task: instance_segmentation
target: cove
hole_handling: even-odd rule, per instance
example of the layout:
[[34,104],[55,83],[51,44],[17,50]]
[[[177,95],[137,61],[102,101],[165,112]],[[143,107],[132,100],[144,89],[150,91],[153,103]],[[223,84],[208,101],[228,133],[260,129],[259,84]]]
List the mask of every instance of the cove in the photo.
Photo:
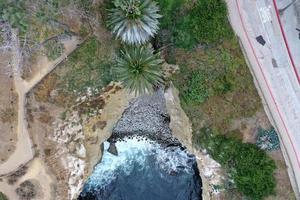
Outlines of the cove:
[[131,138],[115,143],[118,150],[118,156],[112,154],[107,151],[109,144],[105,142],[105,151],[101,162],[96,166],[94,171],[87,181],[79,198],[81,200],[134,200],[197,200],[201,199],[201,182],[195,158],[185,150],[179,147],[173,147],[163,148],[160,144],[137,138]]
[[163,89],[159,89],[155,94],[142,96],[132,101],[112,130],[112,134],[104,144],[104,150],[102,158],[95,167],[93,172],[87,180],[79,197],[79,200],[201,200],[202,189],[201,176],[200,178],[195,156],[189,153],[177,139],[173,136],[169,125],[171,118],[168,114],[166,109]]

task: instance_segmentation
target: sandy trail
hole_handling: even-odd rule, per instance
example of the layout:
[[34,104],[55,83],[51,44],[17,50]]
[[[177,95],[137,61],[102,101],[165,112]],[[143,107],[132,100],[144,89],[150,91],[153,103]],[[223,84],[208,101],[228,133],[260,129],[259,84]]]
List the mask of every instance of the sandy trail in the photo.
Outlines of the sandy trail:
[[[30,137],[27,128],[27,122],[25,110],[26,100],[26,94],[59,64],[60,63],[67,58],[67,56],[75,50],[80,42],[76,37],[73,37],[69,40],[64,42],[65,47],[66,49],[63,55],[62,55],[53,62],[48,62],[45,66],[41,67],[39,73],[36,73],[30,81],[26,81],[21,78],[20,73],[15,73],[14,81],[15,83],[15,88],[18,95],[18,123],[17,134],[18,140],[16,145],[16,149],[6,162],[0,165],[0,176],[10,173],[16,170],[21,166],[27,163],[33,158],[34,154]],[[20,61],[19,57],[19,45],[16,41],[16,44],[12,50],[16,55],[14,56],[15,58],[12,64],[15,70],[13,71],[18,72],[19,64]]]

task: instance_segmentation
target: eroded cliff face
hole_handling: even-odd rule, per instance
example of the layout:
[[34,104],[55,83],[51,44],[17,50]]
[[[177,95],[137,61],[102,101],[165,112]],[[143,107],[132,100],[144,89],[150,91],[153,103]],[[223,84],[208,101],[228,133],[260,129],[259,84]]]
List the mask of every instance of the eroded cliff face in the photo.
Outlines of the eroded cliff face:
[[[192,128],[189,120],[181,107],[177,89],[172,85],[166,91],[161,90],[157,96],[147,96],[136,98],[122,89],[117,91],[107,92],[104,96],[109,98],[105,101],[105,105],[97,115],[81,120],[75,118],[79,113],[74,113],[69,118],[71,121],[60,122],[59,127],[64,127],[56,129],[60,134],[53,139],[57,142],[59,148],[63,148],[57,154],[57,158],[63,165],[62,167],[66,176],[66,180],[61,180],[68,185],[67,191],[68,199],[76,199],[81,191],[84,183],[91,174],[95,165],[101,160],[103,149],[101,148],[104,141],[114,142],[128,136],[130,137],[132,133],[143,132],[148,135],[160,133],[154,137],[150,137],[150,139],[159,137],[163,134],[161,141],[162,144],[180,144],[186,147],[192,153],[196,156],[199,171],[202,179],[203,189],[203,199],[216,199],[211,185],[220,183],[222,176],[220,165],[210,158],[209,155],[194,148],[192,144]],[[67,145],[60,144],[63,140]],[[63,130],[69,127],[71,131]]]
[[[166,107],[165,92],[162,88],[157,90],[154,94],[140,96],[132,100],[118,121],[113,128],[111,137],[107,140],[111,145],[106,144],[102,162],[97,165],[94,172],[86,183],[79,199],[111,199],[120,199],[121,196],[125,198],[134,199],[161,199],[183,198],[190,199],[201,199],[201,179],[197,165],[195,156],[188,152],[184,146],[172,133],[170,126],[170,116]],[[147,198],[142,191],[146,192]],[[183,197],[182,194],[189,195]],[[126,183],[130,184],[127,188]]]
[[[89,101],[85,98],[79,99],[79,109],[76,109],[67,115],[66,119],[62,120],[61,119],[54,122],[54,130],[53,134],[49,135],[49,139],[54,143],[55,153],[52,157],[53,162],[48,163],[57,179],[56,195],[57,195],[56,199],[68,199],[72,200],[77,198],[82,189],[84,183],[93,171],[93,167],[101,160],[102,152],[102,145],[111,135],[113,127],[122,114],[125,108],[127,107],[132,96],[124,90],[117,84],[111,84],[104,91],[96,100]],[[83,114],[83,107],[84,109],[87,103],[91,107],[94,101],[97,105],[104,104],[95,110],[89,115]]]
[[192,126],[189,119],[182,108],[181,108],[178,90],[172,85],[165,91],[164,95],[166,103],[167,112],[169,113],[171,121],[169,126],[173,134],[189,151],[195,155],[197,159],[197,163],[200,174],[202,181],[202,185],[203,189],[202,192],[202,196],[203,200],[218,199],[218,194],[213,190],[213,185],[219,185],[222,181],[222,176],[223,172],[221,166],[208,155],[205,151],[201,151],[193,147],[192,140]]

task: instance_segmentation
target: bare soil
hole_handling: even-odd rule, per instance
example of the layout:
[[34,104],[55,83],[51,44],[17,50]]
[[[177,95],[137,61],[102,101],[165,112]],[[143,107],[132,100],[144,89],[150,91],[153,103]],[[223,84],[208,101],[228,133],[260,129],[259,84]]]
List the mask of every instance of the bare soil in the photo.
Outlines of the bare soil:
[[0,55],[0,113],[0,164],[7,160],[12,153],[15,149],[15,145],[17,140],[17,131],[16,133],[17,127],[17,102],[18,98],[15,92],[13,80],[12,72],[11,68],[9,64],[10,60],[10,54],[6,52],[1,52]]

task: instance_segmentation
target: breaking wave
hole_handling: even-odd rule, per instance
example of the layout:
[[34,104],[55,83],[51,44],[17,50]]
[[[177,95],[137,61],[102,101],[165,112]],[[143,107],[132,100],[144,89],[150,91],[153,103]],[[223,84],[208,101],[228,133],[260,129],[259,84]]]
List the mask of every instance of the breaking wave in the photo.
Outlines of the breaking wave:
[[116,142],[116,146],[118,151],[118,157],[108,152],[109,143],[104,142],[104,151],[102,159],[95,167],[94,171],[87,181],[81,194],[79,199],[120,200],[157,200],[195,200],[201,199],[201,179],[197,167],[195,157],[182,148],[177,146],[164,148],[159,144],[148,140],[137,138],[126,138],[125,140]]

